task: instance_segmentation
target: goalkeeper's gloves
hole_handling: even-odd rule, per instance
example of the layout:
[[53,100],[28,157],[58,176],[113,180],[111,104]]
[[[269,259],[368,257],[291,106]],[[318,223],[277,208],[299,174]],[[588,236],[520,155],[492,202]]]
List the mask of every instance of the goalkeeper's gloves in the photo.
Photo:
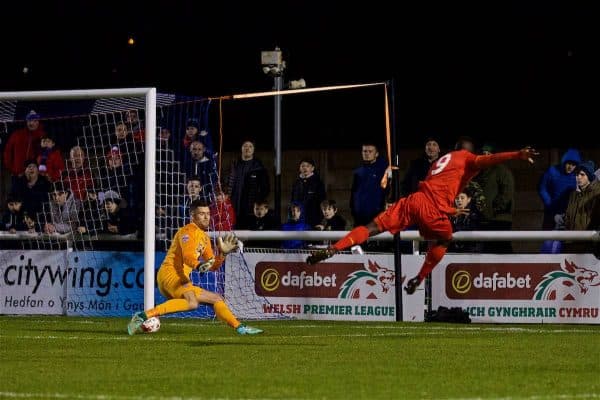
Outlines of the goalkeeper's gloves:
[[201,259],[199,260],[200,262],[197,266],[196,268],[200,273],[204,273],[210,270],[215,262],[215,258],[214,257],[205,261]]
[[238,248],[238,241],[236,237],[233,233],[228,234],[224,236],[226,237],[220,237],[217,239],[217,243],[218,247],[222,254],[226,255],[227,254],[233,251]]

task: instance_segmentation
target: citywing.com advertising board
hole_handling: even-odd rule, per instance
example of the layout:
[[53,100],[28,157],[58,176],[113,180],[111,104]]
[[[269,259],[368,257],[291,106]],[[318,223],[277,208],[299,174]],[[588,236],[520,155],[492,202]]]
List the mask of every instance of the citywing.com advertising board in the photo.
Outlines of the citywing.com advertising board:
[[[132,252],[97,252],[37,251],[2,251],[0,259],[0,314],[26,314],[106,316],[129,316],[134,312],[143,310],[143,254]],[[156,261],[162,260],[159,253]]]

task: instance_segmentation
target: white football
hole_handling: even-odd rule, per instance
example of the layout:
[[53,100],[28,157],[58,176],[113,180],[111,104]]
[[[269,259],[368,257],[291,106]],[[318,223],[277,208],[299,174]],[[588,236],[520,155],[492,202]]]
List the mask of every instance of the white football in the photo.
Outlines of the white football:
[[158,317],[151,317],[144,321],[141,327],[144,332],[149,333],[157,332],[160,328],[160,321]]

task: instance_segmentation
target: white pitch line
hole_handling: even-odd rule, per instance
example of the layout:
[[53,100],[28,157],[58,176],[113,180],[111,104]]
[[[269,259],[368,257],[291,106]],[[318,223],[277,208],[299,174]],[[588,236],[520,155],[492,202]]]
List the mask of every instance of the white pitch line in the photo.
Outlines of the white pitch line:
[[[91,394],[75,394],[53,393],[38,393],[16,392],[0,392],[0,398],[51,399],[68,399],[91,400],[210,400],[237,400],[233,398],[201,397],[162,396],[144,395],[131,396],[127,395]],[[243,398],[243,400],[274,400],[276,399],[264,398]]]
[[[230,398],[199,397],[163,396],[146,396],[142,395],[134,396],[99,394],[75,394],[53,393],[38,393],[16,392],[0,392],[0,398],[51,399],[69,399],[92,400],[206,400],[210,399],[215,400],[237,400]],[[578,394],[565,394],[543,395],[519,396],[493,397],[454,398],[448,398],[443,400],[557,400],[580,399],[595,399],[600,398],[600,395],[596,393],[582,393]],[[275,400],[268,398],[244,398],[244,400]],[[302,400],[302,398],[294,398],[294,400]]]
[[[392,323],[384,325],[371,325],[363,326],[357,321],[343,321],[346,322],[357,322],[357,324],[348,326],[349,329],[375,329],[406,330],[439,331],[458,331],[468,333],[493,332],[520,333],[585,333],[600,334],[600,330],[595,325],[589,329],[573,328],[564,328],[546,329],[523,327],[497,327],[475,326],[471,325],[463,326],[433,326],[422,324],[411,326],[400,326]],[[223,324],[217,321],[197,322],[171,322],[168,318],[164,320],[171,326],[179,326],[222,328]],[[306,324],[304,325],[294,325],[294,328],[325,329],[338,327],[341,325],[334,325],[330,324],[324,325]],[[59,319],[55,320],[29,320],[28,322],[40,324],[61,324],[65,322]],[[76,321],[70,320],[69,323],[78,324],[94,324],[105,325],[107,321],[95,321],[82,319],[81,321]]]
[[520,396],[494,397],[486,397],[464,398],[449,398],[443,400],[552,400],[585,399],[593,399],[600,398],[600,394],[594,393],[582,393],[580,394],[564,394],[542,395]]
[[[411,332],[388,332],[390,333],[372,334],[358,334],[337,334],[331,335],[327,334],[321,335],[275,335],[263,336],[271,339],[288,337],[303,338],[319,338],[342,337],[379,337],[406,336],[429,335],[441,335],[441,332],[425,332],[421,333]],[[16,336],[0,335],[0,338],[14,338],[30,340],[70,340],[107,341],[111,341],[115,340],[119,341],[132,340],[129,336],[125,335],[121,336],[108,337],[86,336],[61,336],[49,335],[45,336],[41,335],[22,335]],[[142,340],[149,341],[180,342],[181,338],[167,338],[157,335],[148,334],[146,335],[138,335]],[[230,336],[232,337],[204,338],[204,340],[210,341],[214,339],[220,341],[227,340],[236,341],[240,340],[240,336]]]

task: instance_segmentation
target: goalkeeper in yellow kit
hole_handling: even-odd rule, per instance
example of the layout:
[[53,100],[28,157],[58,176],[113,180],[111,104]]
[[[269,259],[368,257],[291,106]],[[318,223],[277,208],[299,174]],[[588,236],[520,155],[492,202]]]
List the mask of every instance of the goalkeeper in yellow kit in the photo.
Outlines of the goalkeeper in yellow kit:
[[210,217],[210,210],[208,204],[203,200],[194,200],[190,206],[191,222],[178,230],[174,237],[171,245],[157,274],[157,281],[159,290],[168,300],[145,312],[135,313],[128,325],[128,333],[132,335],[141,331],[141,326],[146,319],[153,317],[177,312],[194,310],[201,304],[211,304],[217,317],[236,330],[238,334],[258,334],[264,331],[240,323],[230,310],[220,295],[193,285],[190,279],[190,274],[193,269],[203,272],[216,270],[220,267],[225,259],[226,254],[237,248],[237,240],[233,234],[227,235],[223,238],[219,237],[217,243],[220,253],[215,256],[212,249],[209,236],[205,232],[209,225]]

